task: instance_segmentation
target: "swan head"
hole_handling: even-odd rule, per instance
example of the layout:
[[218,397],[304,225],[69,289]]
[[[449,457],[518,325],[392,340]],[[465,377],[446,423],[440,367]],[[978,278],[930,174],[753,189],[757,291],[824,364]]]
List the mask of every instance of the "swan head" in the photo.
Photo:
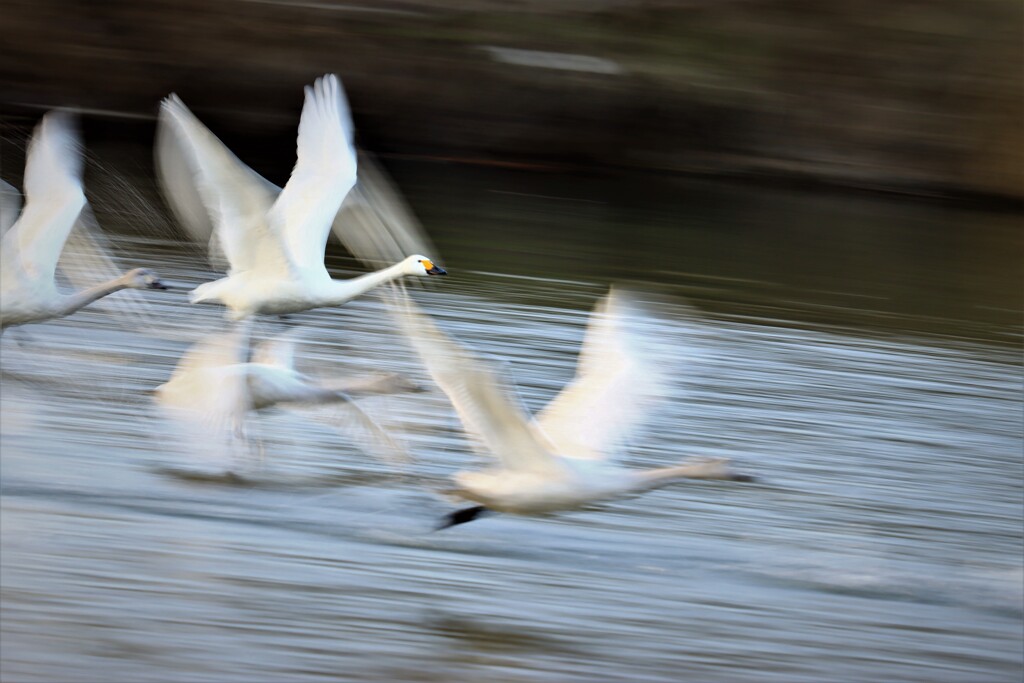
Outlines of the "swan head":
[[406,272],[410,275],[446,275],[447,271],[437,265],[430,259],[425,256],[419,255],[412,255],[405,259]]
[[157,275],[152,271],[146,268],[136,268],[126,273],[122,276],[122,280],[127,288],[138,289],[153,289],[166,290],[167,286],[162,283]]

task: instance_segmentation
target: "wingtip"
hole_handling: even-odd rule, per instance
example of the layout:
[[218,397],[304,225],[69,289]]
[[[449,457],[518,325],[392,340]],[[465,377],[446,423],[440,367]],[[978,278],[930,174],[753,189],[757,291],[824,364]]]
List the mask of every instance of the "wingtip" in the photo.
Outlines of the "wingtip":
[[46,137],[58,138],[58,136],[64,138],[61,142],[65,144],[69,143],[77,147],[79,146],[78,118],[76,113],[70,110],[62,109],[57,109],[46,112],[37,126],[36,133]]
[[24,184],[26,200],[32,192],[38,192],[47,182],[54,169],[58,168],[75,179],[75,183],[80,186],[84,162],[84,149],[81,143],[77,123],[77,116],[73,111],[63,110],[52,110],[45,113],[37,125],[28,146]]
[[166,116],[170,116],[176,119],[183,116],[191,116],[191,112],[180,97],[176,93],[172,92],[161,100],[158,118],[163,118]]

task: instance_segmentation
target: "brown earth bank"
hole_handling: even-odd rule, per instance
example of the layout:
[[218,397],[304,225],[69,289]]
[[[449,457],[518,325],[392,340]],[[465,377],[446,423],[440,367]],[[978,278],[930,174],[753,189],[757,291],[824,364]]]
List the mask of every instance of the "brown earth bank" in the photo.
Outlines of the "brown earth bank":
[[45,108],[67,105],[93,111],[96,117],[154,116],[160,99],[173,90],[215,131],[242,144],[268,140],[283,153],[292,146],[303,85],[322,72],[338,72],[348,89],[361,144],[377,153],[545,168],[617,167],[837,185],[918,195],[1018,202],[1024,200],[1024,108],[1022,104],[1022,4],[1016,0],[908,0],[825,3],[807,0],[582,1],[454,2],[419,0],[344,3],[331,0],[5,0],[0,23],[0,110],[9,122],[26,121]]

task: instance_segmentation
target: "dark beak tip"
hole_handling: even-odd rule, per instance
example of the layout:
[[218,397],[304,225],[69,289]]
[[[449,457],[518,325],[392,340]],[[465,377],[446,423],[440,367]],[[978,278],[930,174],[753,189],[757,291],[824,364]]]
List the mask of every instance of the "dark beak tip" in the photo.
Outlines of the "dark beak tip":
[[426,272],[431,275],[447,275],[447,271],[444,269],[437,266],[433,267]]

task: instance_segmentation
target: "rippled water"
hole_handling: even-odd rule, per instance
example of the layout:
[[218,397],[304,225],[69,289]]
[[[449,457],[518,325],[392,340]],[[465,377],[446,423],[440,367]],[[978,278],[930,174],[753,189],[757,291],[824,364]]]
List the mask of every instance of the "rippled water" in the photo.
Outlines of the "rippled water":
[[[807,210],[796,228],[777,204],[768,213],[787,252],[768,235],[719,234],[717,227],[747,213],[757,216],[758,197],[721,213],[707,208],[714,196],[685,214],[669,201],[660,220],[642,238],[621,220],[634,214],[591,197],[541,196],[516,181],[493,192],[480,178],[460,184],[463,203],[451,185],[413,179],[410,186],[452,276],[415,294],[451,335],[507,362],[528,407],[538,409],[569,379],[589,309],[612,279],[646,280],[690,300],[697,312],[673,316],[653,332],[677,339],[689,359],[675,402],[628,454],[632,466],[659,466],[693,455],[728,456],[763,480],[756,484],[709,482],[680,484],[592,510],[541,519],[495,516],[439,533],[431,528],[452,505],[436,494],[451,472],[474,463],[440,391],[369,399],[364,408],[401,438],[416,461],[405,468],[367,456],[334,413],[270,412],[258,421],[268,462],[231,479],[203,466],[163,425],[148,399],[190,343],[222,324],[218,307],[188,307],[181,292],[152,293],[146,316],[115,323],[102,307],[24,330],[26,339],[2,341],[2,672],[4,681],[306,681],[319,680],[490,681],[1019,681],[1024,607],[1021,371],[1013,270],[992,274],[1019,245],[999,217],[981,217],[972,257],[944,250],[959,216],[938,210],[816,200],[818,213],[841,216],[829,238],[810,231]],[[301,323],[307,329],[300,368],[323,377],[388,368],[430,383],[408,348],[384,323],[379,300],[370,296],[347,306],[264,323],[262,335]],[[125,253],[183,284],[202,280],[199,259],[175,243],[125,235],[118,242]],[[884,246],[864,216],[888,216]],[[913,253],[919,239],[939,251]],[[937,215],[948,224],[923,227]]]

